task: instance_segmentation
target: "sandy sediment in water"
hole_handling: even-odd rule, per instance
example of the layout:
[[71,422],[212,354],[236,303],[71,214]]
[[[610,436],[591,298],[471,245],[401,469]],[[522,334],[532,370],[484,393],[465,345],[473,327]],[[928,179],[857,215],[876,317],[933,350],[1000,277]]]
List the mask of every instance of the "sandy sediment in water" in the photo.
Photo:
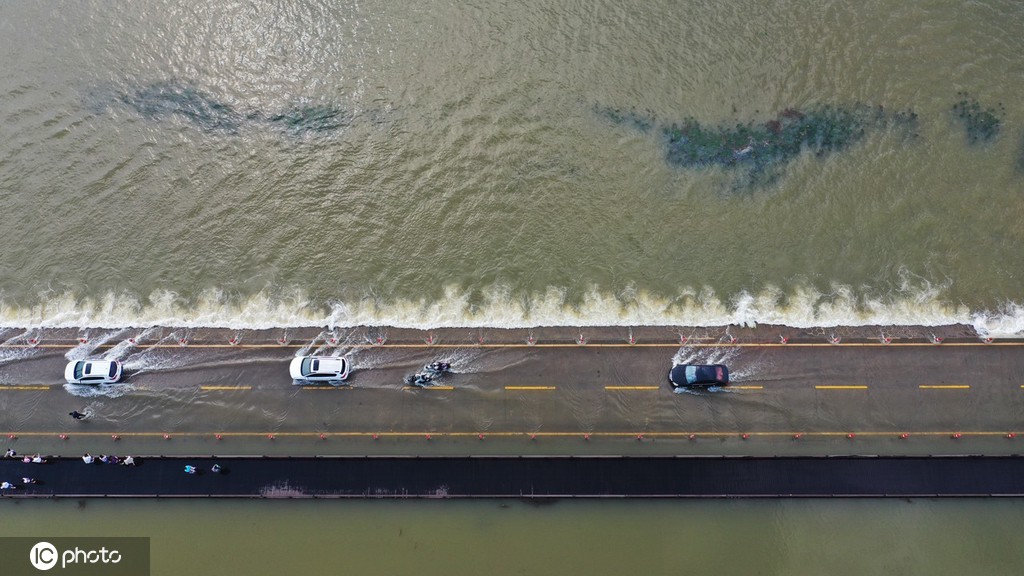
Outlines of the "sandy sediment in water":
[[665,326],[543,326],[532,328],[481,328],[477,327],[422,329],[374,326],[238,330],[226,328],[136,327],[118,329],[104,328],[7,329],[0,331],[0,344],[64,344],[87,343],[112,345],[131,339],[135,344],[216,345],[300,345],[321,343],[340,347],[365,345],[428,344],[443,346],[586,344],[638,344],[781,343],[934,342],[977,341],[985,339],[972,326],[961,324],[937,326],[883,326],[879,325],[800,328],[762,324],[754,326],[713,326],[709,327]]

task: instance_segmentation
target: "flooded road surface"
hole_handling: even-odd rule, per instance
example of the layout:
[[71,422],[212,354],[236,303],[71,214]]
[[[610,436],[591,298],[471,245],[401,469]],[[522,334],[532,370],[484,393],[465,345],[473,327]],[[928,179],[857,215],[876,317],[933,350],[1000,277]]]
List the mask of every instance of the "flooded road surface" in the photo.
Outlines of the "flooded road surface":
[[[180,343],[172,337],[130,343],[122,332],[109,337],[62,343],[52,340],[26,347],[12,340],[0,348],[0,431],[25,451],[74,454],[118,441],[118,449],[153,454],[194,453],[355,453],[781,453],[1014,453],[1024,405],[1024,359],[1019,342],[956,341],[939,345],[920,342],[768,342],[695,339],[686,343],[590,341],[533,343],[498,338],[478,344],[397,339],[371,345],[351,334],[284,342],[249,340],[232,345],[200,339]],[[347,356],[353,368],[345,386],[297,384],[287,373],[290,359],[306,354]],[[76,387],[60,383],[67,360],[87,357],[121,360],[128,375],[120,384]],[[683,363],[721,363],[729,365],[733,382],[726,388],[672,390],[666,379],[671,366]],[[421,389],[404,381],[435,359],[451,362],[452,370]],[[88,418],[75,422],[67,414],[76,409]]]

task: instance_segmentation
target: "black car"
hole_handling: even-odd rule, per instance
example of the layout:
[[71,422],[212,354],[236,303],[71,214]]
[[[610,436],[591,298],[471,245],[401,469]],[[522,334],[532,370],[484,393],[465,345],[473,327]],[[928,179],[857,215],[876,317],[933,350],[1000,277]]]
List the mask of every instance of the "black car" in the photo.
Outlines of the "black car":
[[674,366],[668,376],[669,381],[674,388],[700,386],[725,386],[729,384],[729,375],[728,368],[724,365],[719,364],[709,365],[702,365],[684,364]]

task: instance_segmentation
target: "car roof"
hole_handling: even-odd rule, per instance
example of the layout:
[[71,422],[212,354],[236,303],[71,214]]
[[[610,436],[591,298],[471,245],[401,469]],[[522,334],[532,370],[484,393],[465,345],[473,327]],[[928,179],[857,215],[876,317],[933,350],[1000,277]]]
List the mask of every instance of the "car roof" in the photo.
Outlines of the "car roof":
[[701,380],[717,380],[716,370],[721,367],[724,379],[728,379],[728,369],[725,365],[719,364],[679,364],[672,367],[670,374],[673,379],[677,379],[681,382],[686,382],[686,368],[692,368],[696,370],[696,376]]
[[65,371],[65,376],[69,381],[73,380],[80,381],[90,381],[107,380],[116,375],[111,373],[119,372],[121,363],[117,360],[97,359],[85,359],[69,361]]
[[319,360],[319,367],[318,372],[339,371],[344,367],[346,361],[344,357],[322,356],[310,356],[310,360]]
[[80,363],[84,363],[88,365],[92,365],[94,370],[97,368],[109,368],[109,365],[119,363],[115,360],[97,359],[86,359],[84,360],[70,361],[70,364],[76,365]]

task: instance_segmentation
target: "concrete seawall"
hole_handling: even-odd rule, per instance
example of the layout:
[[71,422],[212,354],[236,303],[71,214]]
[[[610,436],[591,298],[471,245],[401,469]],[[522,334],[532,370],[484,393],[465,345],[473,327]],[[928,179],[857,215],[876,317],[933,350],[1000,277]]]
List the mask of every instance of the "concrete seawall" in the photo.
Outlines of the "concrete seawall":
[[315,343],[345,347],[413,344],[419,346],[426,344],[443,348],[455,346],[522,345],[655,344],[659,345],[676,344],[811,343],[844,343],[861,342],[924,343],[964,341],[975,342],[986,338],[969,325],[917,326],[846,326],[801,328],[764,324],[755,326],[714,326],[710,327],[662,326],[542,326],[531,328],[458,327],[426,329],[379,326],[336,327],[285,327],[255,330],[249,329],[169,327],[134,327],[112,328],[79,327],[57,328],[9,328],[0,330],[0,344],[11,346],[31,346],[95,344],[115,345],[129,340],[132,345],[201,346],[247,346],[255,345],[300,347]]

